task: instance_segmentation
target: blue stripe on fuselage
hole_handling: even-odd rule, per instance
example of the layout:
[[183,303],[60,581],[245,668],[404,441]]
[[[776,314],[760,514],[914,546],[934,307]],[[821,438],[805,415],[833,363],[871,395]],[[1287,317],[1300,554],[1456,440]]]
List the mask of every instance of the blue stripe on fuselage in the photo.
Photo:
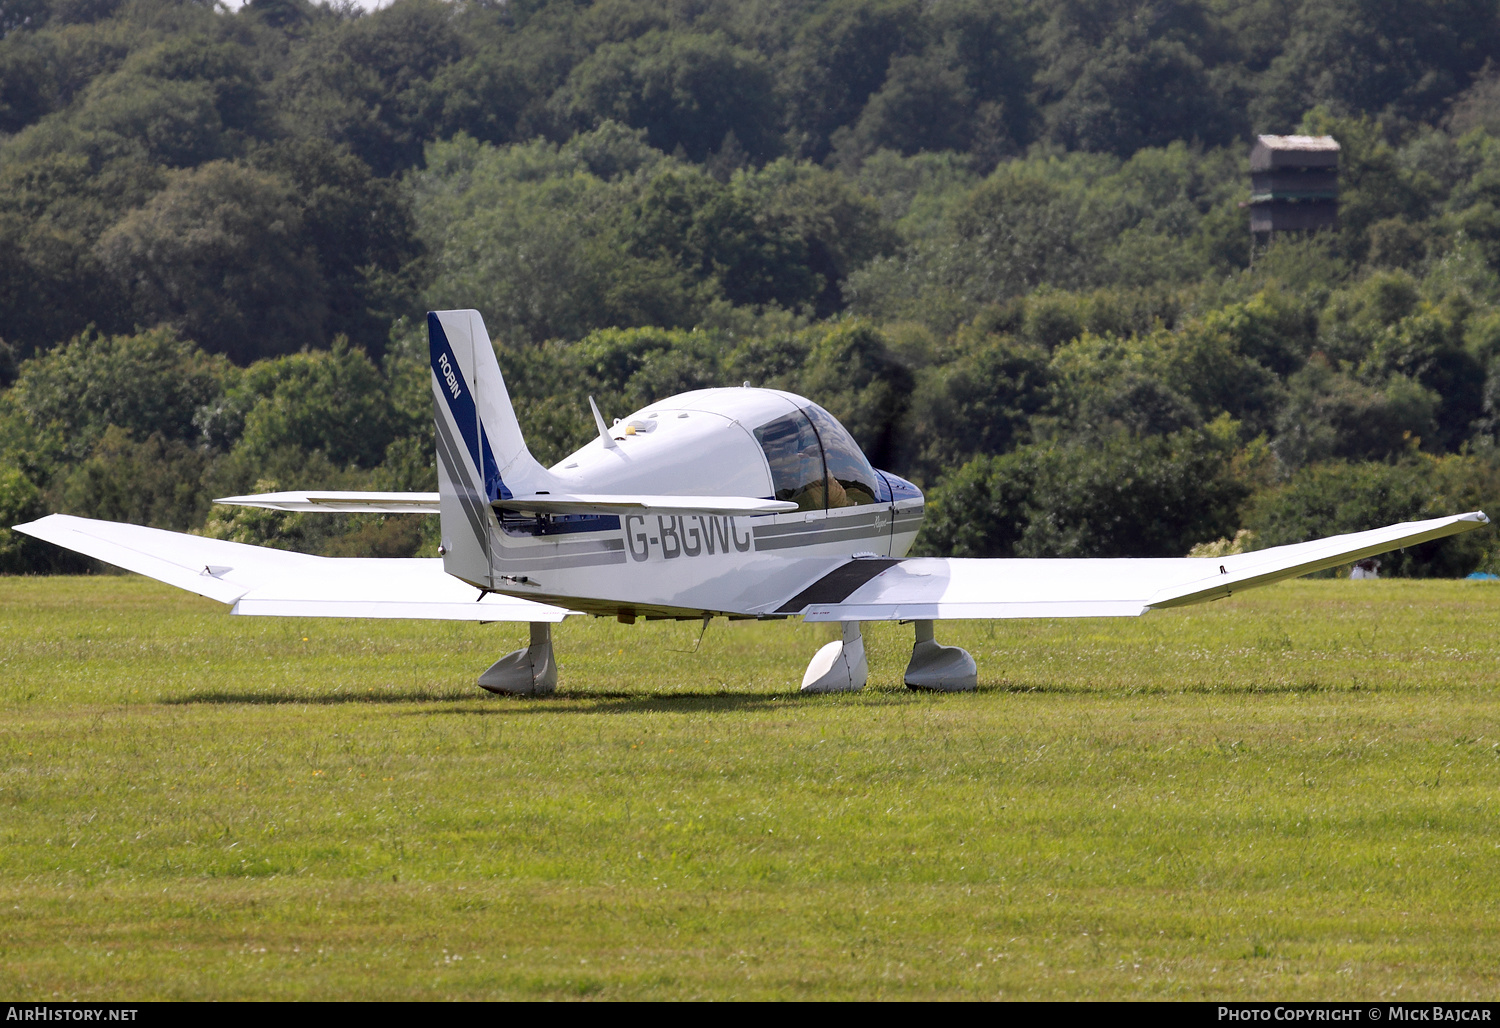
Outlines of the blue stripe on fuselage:
[[472,393],[437,315],[429,311],[427,318],[430,349],[430,363],[444,397],[475,467],[481,472],[488,502],[511,498],[512,494],[504,484],[486,434],[479,420]]

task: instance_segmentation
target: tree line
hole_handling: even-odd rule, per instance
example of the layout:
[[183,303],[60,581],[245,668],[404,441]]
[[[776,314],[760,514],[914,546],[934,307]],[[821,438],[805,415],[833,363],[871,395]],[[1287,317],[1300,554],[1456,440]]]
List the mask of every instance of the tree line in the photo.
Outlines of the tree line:
[[[401,0],[375,13],[301,0],[253,0],[238,12],[183,0],[0,0],[0,524],[56,509],[330,553],[428,553],[432,527],[406,517],[310,517],[214,508],[210,497],[265,487],[433,488],[423,309],[474,305],[484,313],[534,451],[553,461],[590,437],[589,394],[614,416],[673,391],[748,381],[811,395],[847,424],[875,462],[921,483],[932,503],[920,550],[968,555],[1166,555],[1271,544],[1494,502],[1500,486],[1500,70],[1486,62],[1500,36],[1495,2],[1029,2],[830,0],[689,3]],[[1245,210],[1250,132],[1332,133],[1343,147],[1340,227],[1252,255]],[[1488,533],[1392,559],[1401,574],[1500,570]],[[0,527],[0,570],[77,568]]]

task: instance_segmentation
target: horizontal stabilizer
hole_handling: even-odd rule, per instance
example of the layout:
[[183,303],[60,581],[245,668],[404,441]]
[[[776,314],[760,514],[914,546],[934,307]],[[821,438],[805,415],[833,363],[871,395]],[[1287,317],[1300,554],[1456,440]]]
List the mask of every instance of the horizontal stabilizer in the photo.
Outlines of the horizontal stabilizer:
[[27,524],[15,526],[15,530],[232,606],[232,613],[250,615],[429,619],[479,621],[558,622],[572,612],[560,607],[492,593],[480,597],[478,590],[446,574],[439,558],[329,558],[137,526],[54,514]]
[[[796,503],[750,497],[736,497],[543,493],[497,500],[493,503],[497,509],[538,514],[616,514],[649,509],[668,512],[737,515],[773,514],[797,510]],[[413,513],[439,513],[439,493],[332,491],[305,492],[287,491],[218,498],[215,503],[256,507],[289,512]]]
[[291,512],[400,513],[439,514],[439,494],[435,492],[382,492],[338,491],[294,492],[276,492],[219,498],[213,501],[218,504],[248,506]]
[[916,558],[897,561],[849,561],[810,583],[774,613],[800,613],[809,621],[981,619],[1135,616],[1147,611],[1219,599],[1236,592],[1360,560],[1369,556],[1483,527],[1490,520],[1480,511],[1216,558],[1008,559]]
[[657,512],[729,515],[755,515],[784,513],[798,509],[794,502],[749,497],[713,496],[578,494],[559,494],[521,496],[496,500],[492,505],[498,509],[539,514],[621,514],[649,510]]

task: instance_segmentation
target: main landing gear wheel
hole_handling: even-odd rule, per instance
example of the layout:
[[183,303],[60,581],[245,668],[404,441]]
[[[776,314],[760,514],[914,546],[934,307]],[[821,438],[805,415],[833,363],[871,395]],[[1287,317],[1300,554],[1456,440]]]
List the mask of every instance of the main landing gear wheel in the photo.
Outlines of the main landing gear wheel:
[[929,620],[915,622],[915,640],[911,658],[903,679],[908,688],[916,690],[947,691],[973,691],[977,686],[977,664],[971,655],[962,648],[939,645],[934,641],[934,623]]
[[530,622],[530,645],[507,655],[496,662],[477,679],[480,687],[497,694],[538,696],[551,694],[556,690],[557,670],[552,649],[551,624],[547,622]]
[[841,622],[841,640],[831,642],[819,649],[808,665],[801,687],[802,693],[819,693],[857,691],[865,686],[868,675],[868,666],[859,621]]

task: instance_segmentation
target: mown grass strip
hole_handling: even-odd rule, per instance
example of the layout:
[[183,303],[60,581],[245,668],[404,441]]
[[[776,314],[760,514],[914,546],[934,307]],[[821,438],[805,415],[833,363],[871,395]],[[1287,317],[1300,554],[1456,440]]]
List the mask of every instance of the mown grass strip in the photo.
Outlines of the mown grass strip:
[[481,696],[472,678],[524,633],[517,627],[238,619],[207,603],[134,578],[82,579],[0,579],[0,988],[14,998],[387,997],[1493,997],[1500,890],[1500,587],[1453,582],[1304,582],[1133,621],[1024,622],[942,626],[980,659],[981,691],[971,696],[918,696],[899,688],[910,629],[871,627],[872,686],[860,696],[800,697],[793,687],[827,628],[789,624],[713,626],[695,656],[689,627],[571,620],[559,630],[560,695],[543,701]]

